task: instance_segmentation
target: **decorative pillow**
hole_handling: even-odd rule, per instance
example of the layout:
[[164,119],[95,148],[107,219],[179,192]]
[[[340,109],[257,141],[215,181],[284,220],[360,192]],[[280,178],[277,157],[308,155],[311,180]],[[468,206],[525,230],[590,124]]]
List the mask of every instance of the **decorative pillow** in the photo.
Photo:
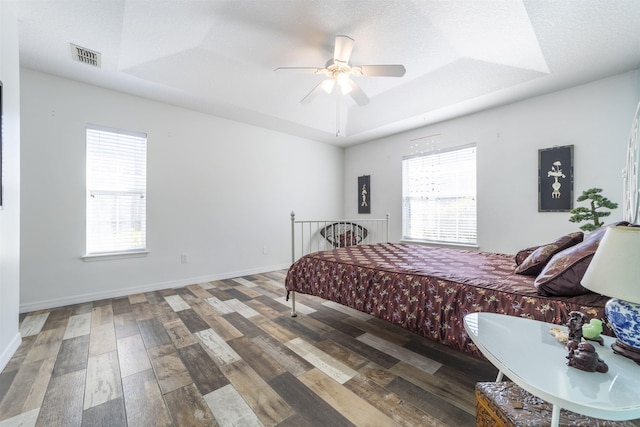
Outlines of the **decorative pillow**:
[[[543,296],[574,296],[589,293],[590,291],[583,287],[580,283],[593,256],[598,247],[600,242],[606,231],[609,226],[604,226],[589,233],[584,239],[582,243],[577,244],[562,251],[553,256],[534,281],[534,285],[537,289],[538,293]],[[627,221],[623,221],[609,225],[610,226],[618,226],[629,225]]]
[[553,256],[559,252],[583,241],[584,234],[581,232],[574,232],[559,238],[552,243],[541,246],[536,249],[516,268],[515,273],[525,275],[538,275]]
[[520,266],[528,256],[541,246],[534,246],[532,247],[526,248],[519,251],[515,256],[515,261],[517,266]]
[[357,245],[358,241],[358,237],[352,231],[348,230],[338,236],[338,247],[346,247],[354,245]]

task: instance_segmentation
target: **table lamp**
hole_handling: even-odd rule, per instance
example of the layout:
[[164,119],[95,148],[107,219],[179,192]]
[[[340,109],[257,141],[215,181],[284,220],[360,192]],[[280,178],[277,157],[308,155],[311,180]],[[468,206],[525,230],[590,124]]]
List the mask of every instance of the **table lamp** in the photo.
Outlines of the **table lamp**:
[[592,291],[612,298],[606,303],[605,310],[608,321],[616,336],[617,340],[612,346],[613,352],[628,357],[640,365],[640,227],[618,226],[607,229],[581,282],[584,287]]

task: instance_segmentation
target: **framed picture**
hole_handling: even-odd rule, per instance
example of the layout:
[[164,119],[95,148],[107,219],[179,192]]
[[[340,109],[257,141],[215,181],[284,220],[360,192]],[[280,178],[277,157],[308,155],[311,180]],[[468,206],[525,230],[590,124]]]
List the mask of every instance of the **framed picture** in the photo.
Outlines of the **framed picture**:
[[539,149],[538,188],[538,212],[565,212],[571,210],[573,206],[573,145]]
[[371,197],[370,176],[368,175],[358,177],[358,214],[371,214]]

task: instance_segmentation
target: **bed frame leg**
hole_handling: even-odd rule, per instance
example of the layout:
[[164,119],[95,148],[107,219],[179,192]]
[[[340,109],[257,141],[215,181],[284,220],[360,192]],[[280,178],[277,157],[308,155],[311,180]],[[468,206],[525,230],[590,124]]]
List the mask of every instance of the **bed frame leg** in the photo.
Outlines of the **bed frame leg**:
[[292,291],[291,294],[291,317],[297,317],[297,315],[295,307],[295,292]]

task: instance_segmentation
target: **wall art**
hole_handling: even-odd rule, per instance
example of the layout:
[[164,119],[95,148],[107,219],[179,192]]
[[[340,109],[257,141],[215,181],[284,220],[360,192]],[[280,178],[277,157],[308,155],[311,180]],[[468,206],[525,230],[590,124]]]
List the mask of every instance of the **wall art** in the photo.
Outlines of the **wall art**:
[[565,212],[571,210],[573,206],[573,145],[567,146],[558,146],[539,150],[538,187],[538,212]]
[[358,214],[371,214],[371,194],[370,179],[370,175],[366,175],[358,177]]

